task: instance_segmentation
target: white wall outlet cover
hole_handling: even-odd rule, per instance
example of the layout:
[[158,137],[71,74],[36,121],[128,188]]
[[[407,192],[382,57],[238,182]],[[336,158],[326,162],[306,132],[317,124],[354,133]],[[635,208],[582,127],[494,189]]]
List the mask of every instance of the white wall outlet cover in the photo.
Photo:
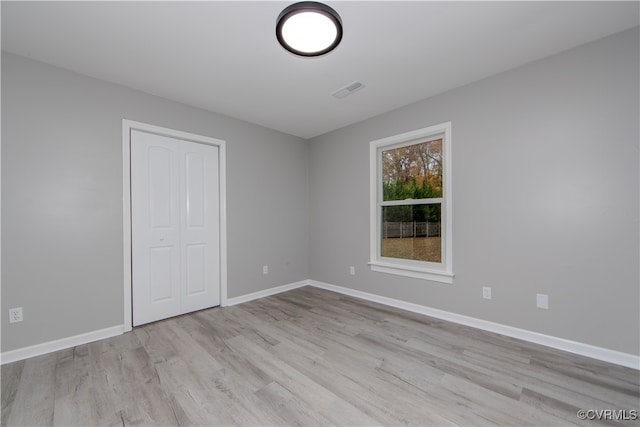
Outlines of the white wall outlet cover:
[[491,291],[491,287],[483,287],[482,290],[482,294],[484,299],[490,299],[492,298]]
[[536,297],[536,304],[537,308],[546,309],[550,308],[549,307],[548,295],[546,294],[537,294]]
[[355,275],[355,268],[354,266],[351,266],[349,267],[350,275]]
[[9,310],[9,323],[14,323],[23,321],[23,316],[22,307],[17,307],[19,308],[13,308]]
[[269,270],[269,269],[268,265],[264,265],[263,268],[263,274],[266,274],[264,275],[268,274]]

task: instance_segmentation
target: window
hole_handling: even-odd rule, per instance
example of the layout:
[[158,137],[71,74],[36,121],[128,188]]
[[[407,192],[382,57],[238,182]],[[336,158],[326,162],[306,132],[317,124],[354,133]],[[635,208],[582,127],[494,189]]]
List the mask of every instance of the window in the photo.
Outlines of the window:
[[371,254],[370,265],[372,270],[447,283],[452,283],[453,274],[452,269],[451,172],[451,123],[446,123],[370,142],[371,206]]

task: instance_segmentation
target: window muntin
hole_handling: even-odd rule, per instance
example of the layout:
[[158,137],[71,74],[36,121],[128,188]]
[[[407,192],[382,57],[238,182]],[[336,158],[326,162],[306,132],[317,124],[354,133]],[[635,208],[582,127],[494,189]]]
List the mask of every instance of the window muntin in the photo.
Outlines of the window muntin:
[[371,215],[371,270],[405,275],[450,283],[452,282],[451,260],[450,163],[450,122],[415,131],[371,142],[371,184],[372,188]]

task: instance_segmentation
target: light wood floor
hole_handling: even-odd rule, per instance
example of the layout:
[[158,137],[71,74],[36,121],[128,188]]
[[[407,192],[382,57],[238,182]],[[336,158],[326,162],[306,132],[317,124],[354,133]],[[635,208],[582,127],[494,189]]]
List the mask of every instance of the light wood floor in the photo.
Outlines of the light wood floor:
[[308,287],[232,307],[211,309],[137,328],[132,333],[7,365],[2,367],[2,425],[575,425],[638,425],[639,421],[582,421],[575,416],[579,409],[640,411],[640,372],[613,365],[314,288]]

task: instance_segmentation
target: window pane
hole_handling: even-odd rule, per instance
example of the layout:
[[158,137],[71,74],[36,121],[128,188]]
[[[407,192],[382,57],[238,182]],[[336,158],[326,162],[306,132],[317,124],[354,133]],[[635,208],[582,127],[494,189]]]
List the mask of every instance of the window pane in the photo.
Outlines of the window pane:
[[386,257],[442,263],[441,246],[441,204],[423,204],[421,205],[384,206],[382,209],[381,256]]
[[383,195],[383,201],[396,200],[434,198],[442,198],[442,139],[438,139],[403,147],[382,151]]

